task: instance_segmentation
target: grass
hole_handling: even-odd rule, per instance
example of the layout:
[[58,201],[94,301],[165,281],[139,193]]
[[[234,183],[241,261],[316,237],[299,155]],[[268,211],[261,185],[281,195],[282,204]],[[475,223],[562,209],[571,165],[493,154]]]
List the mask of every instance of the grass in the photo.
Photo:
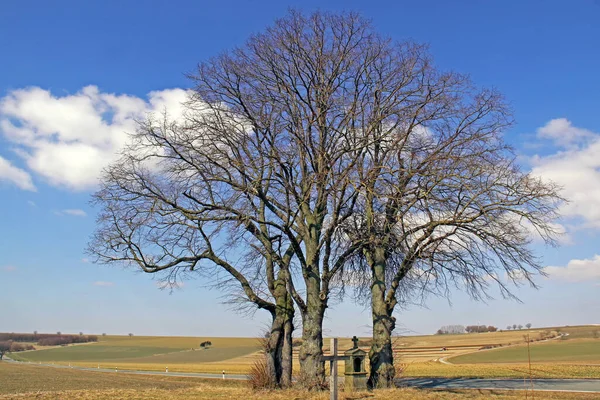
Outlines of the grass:
[[[579,363],[600,364],[600,340],[594,339],[570,339],[565,341],[559,340],[546,343],[537,343],[531,344],[530,348],[531,360],[535,363],[553,362],[558,363]],[[464,363],[526,363],[528,359],[527,345],[520,345],[513,347],[496,349],[468,354],[450,358],[448,361],[459,364]]]
[[[272,391],[251,391],[245,382],[150,376],[89,372],[66,369],[56,369],[4,363],[0,362],[0,399],[79,400],[110,400],[114,399],[137,400],[202,400],[235,399],[254,400],[271,399],[275,400],[294,399],[326,400],[330,397],[328,392],[309,393],[298,390]],[[376,400],[407,399],[442,400],[475,400],[492,399],[513,400],[525,398],[524,392],[488,391],[434,391],[411,389],[392,389],[363,393],[340,393],[340,399],[347,400],[371,399]],[[572,394],[543,392],[537,392],[535,398],[542,399],[589,400],[597,398],[597,394]]]
[[[426,363],[413,363],[407,364],[402,376],[409,377],[446,377],[451,378],[455,377],[470,378],[522,378],[529,375],[529,370],[528,365],[523,363],[505,364],[471,364],[449,365],[443,364],[436,362],[428,362]],[[535,378],[559,378],[570,379],[591,378],[600,379],[600,365],[576,365],[547,363],[545,364],[534,364],[532,367],[532,376]]]
[[[94,363],[107,362],[132,363],[139,364],[154,363],[167,364],[182,364],[215,362],[237,358],[256,352],[259,348],[258,340],[251,338],[203,338],[181,337],[143,337],[101,336],[98,343],[83,344],[24,352],[11,355],[15,360],[37,362],[89,362]],[[208,349],[199,349],[199,343],[209,339],[213,345]]]
[[39,391],[90,390],[119,389],[159,389],[172,390],[193,387],[199,382],[195,379],[173,377],[151,376],[88,372],[84,371],[33,366],[0,362],[0,394],[12,394],[24,392]]

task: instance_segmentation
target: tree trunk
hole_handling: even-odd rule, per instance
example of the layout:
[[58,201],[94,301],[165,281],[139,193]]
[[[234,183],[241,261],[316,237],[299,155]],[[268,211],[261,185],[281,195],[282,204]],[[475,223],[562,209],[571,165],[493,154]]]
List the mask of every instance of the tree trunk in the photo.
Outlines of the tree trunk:
[[284,330],[284,321],[281,314],[276,312],[273,316],[273,320],[271,325],[271,329],[269,335],[265,340],[265,358],[269,379],[269,387],[279,387],[282,371],[281,364]]
[[290,294],[287,290],[286,279],[287,275],[282,270],[275,282],[273,293],[275,300],[275,307],[272,311],[272,319],[271,329],[268,336],[265,340],[265,354],[267,370],[270,377],[269,387],[287,387],[291,385],[292,377],[292,340],[294,309],[293,301]]
[[370,388],[377,388],[392,387],[394,383],[395,371],[393,363],[393,352],[391,338],[391,334],[395,326],[395,319],[392,315],[393,311],[393,305],[388,304],[385,299],[386,290],[385,279],[385,255],[384,250],[380,248],[376,248],[370,255],[373,281],[372,280],[371,300],[373,324],[373,336],[372,345],[369,354],[371,369],[368,384]]
[[293,341],[292,334],[294,329],[293,325],[294,309],[293,302],[290,295],[288,297],[288,312],[286,315],[286,319],[284,323],[283,339],[281,357],[281,369],[282,371],[280,381],[280,386],[285,387],[290,387],[292,383],[293,355]]
[[300,368],[300,376],[299,380],[301,385],[310,390],[321,390],[325,385],[325,370],[323,356],[323,343],[322,330],[323,318],[326,305],[326,299],[320,299],[318,278],[313,275],[305,278],[307,286],[306,298],[307,296],[306,308],[302,313],[303,326],[302,339],[302,343],[299,354]]

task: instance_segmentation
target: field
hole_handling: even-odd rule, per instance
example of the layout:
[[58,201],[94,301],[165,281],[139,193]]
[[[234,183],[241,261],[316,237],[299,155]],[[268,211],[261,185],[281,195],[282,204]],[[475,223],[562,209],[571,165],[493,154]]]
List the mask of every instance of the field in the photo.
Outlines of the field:
[[[220,361],[239,357],[256,352],[259,347],[256,339],[246,338],[209,338],[171,337],[137,337],[108,336],[99,338],[99,342],[57,347],[15,354],[17,358],[35,362],[85,361],[100,362],[109,361],[144,363],[161,363],[176,362],[185,364],[190,363],[199,363]],[[213,343],[210,349],[199,349],[199,343],[208,339]]]
[[[531,344],[531,357],[535,366],[532,371],[535,377],[600,378],[600,339],[596,339],[600,326],[579,326],[574,327],[549,328],[476,334],[409,336],[394,338],[394,346],[398,368],[403,370],[401,375],[413,377],[514,377],[521,378],[528,372],[526,347],[524,340],[525,335],[534,340],[541,340]],[[224,370],[231,374],[246,374],[259,355],[258,339],[248,338],[150,337],[101,336],[98,343],[79,344],[11,354],[15,360],[92,367],[158,371],[187,372],[220,373]],[[341,338],[339,344],[340,351],[351,347],[352,343],[349,338]],[[209,339],[213,346],[208,349],[199,349],[199,343]],[[363,349],[368,350],[369,338],[362,338],[360,344]],[[295,371],[298,371],[297,346],[295,352]],[[327,353],[329,341],[325,339],[325,349]],[[452,365],[441,363],[440,359],[449,361]],[[479,349],[492,347],[496,349],[482,351]],[[549,340],[540,341],[547,337],[555,337]],[[558,337],[559,333],[568,336]]]
[[[330,397],[327,392],[309,393],[296,390],[276,391],[251,391],[244,382],[168,377],[146,376],[137,376],[122,374],[86,372],[69,369],[57,369],[26,365],[18,365],[0,362],[0,399],[77,400],[110,400],[115,399],[138,400],[190,400],[237,399],[253,400],[272,399],[276,400],[299,399],[326,400]],[[391,390],[380,390],[369,393],[340,393],[340,399],[349,400],[367,399],[382,400],[396,399],[401,400],[415,399],[434,400],[479,400],[488,399],[517,400],[525,397],[525,392],[481,391],[428,391],[412,389],[395,389]],[[536,393],[534,398],[541,399],[589,400],[597,398],[597,394]]]
[[[550,362],[557,363],[570,363],[595,364],[600,365],[600,340],[594,339],[587,340],[583,339],[566,340],[558,340],[547,343],[534,344],[530,346],[530,355],[533,363],[539,363]],[[524,363],[528,362],[528,354],[526,345],[520,345],[512,347],[497,349],[463,355],[451,358],[447,361],[454,363]]]

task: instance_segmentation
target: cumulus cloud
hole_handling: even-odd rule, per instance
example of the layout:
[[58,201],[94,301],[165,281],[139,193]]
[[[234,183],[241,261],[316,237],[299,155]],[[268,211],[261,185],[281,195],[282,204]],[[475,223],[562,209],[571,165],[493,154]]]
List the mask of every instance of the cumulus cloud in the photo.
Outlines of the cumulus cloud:
[[[86,86],[76,93],[57,97],[49,91],[36,87],[14,90],[0,100],[0,130],[6,139],[15,146],[15,151],[25,162],[30,171],[42,177],[51,185],[76,190],[91,190],[97,183],[101,170],[116,158],[116,154],[127,142],[127,134],[135,131],[135,121],[143,119],[150,113],[161,113],[166,110],[171,118],[179,118],[183,112],[182,102],[186,100],[186,91],[179,89],[172,89],[150,92],[145,99],[128,95],[119,95],[101,92],[97,86]],[[26,182],[20,184],[22,189],[35,190],[27,171],[17,170],[12,172],[13,181]],[[1,180],[3,167],[0,159],[0,178]]]
[[570,121],[565,118],[552,119],[545,125],[537,129],[537,135],[539,138],[550,139],[556,144],[562,147],[571,147],[591,139],[594,139],[598,136],[593,132],[583,128],[575,127]]
[[93,283],[94,286],[105,287],[109,287],[114,286],[114,284],[113,282],[103,281],[97,281]]
[[553,120],[538,130],[538,136],[550,139],[559,149],[553,154],[541,156],[537,155],[531,159],[533,175],[554,181],[563,188],[562,194],[569,201],[562,206],[561,214],[568,218],[575,218],[583,221],[582,228],[600,228],[600,133],[594,133],[586,129],[574,127],[567,119]]
[[544,270],[549,276],[549,278],[571,282],[582,282],[600,280],[600,255],[594,255],[593,259],[572,259],[565,267],[551,266],[546,267]]
[[0,156],[0,182],[4,181],[15,185],[21,189],[31,191],[36,191],[36,187],[34,185],[31,177],[29,173],[22,169],[15,167],[12,163]]

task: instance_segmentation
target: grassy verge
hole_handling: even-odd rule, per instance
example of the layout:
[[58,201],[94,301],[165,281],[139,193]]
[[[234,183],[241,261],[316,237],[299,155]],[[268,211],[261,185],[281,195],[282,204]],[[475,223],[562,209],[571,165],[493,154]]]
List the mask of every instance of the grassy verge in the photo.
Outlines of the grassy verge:
[[[529,375],[529,369],[528,365],[523,363],[505,364],[470,364],[448,365],[435,362],[427,362],[425,363],[417,363],[407,364],[405,369],[402,375],[409,377],[454,377],[477,378],[522,378]],[[532,364],[532,376],[535,378],[562,378],[569,379],[592,378],[600,378],[600,366],[557,364]]]

